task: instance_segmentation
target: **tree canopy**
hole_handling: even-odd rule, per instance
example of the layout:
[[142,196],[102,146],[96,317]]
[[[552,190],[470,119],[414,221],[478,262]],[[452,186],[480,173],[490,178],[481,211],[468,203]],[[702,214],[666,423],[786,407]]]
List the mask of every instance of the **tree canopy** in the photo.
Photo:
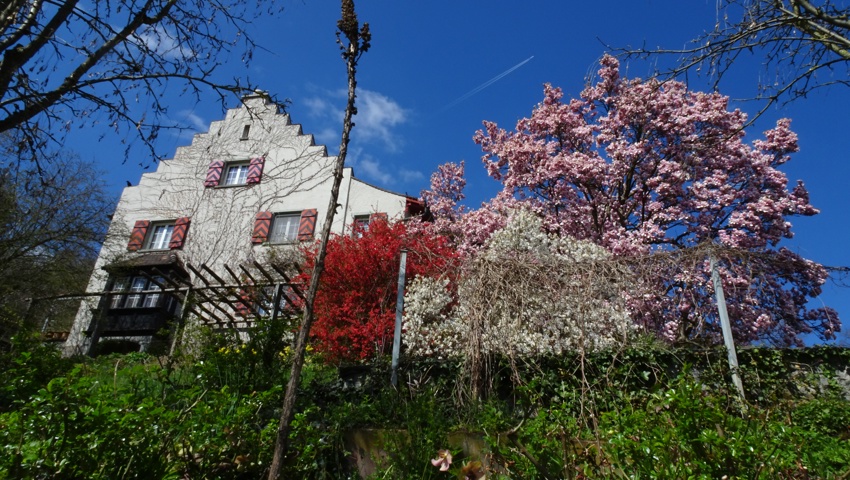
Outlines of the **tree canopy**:
[[[814,333],[828,340],[841,325],[835,312],[829,308],[808,308],[808,301],[819,294],[827,271],[779,245],[782,239],[792,237],[790,217],[816,215],[802,181],[789,189],[787,177],[779,169],[797,149],[797,138],[785,119],[752,143],[744,143],[747,115],[738,110],[728,111],[728,97],[715,93],[692,92],[681,82],[621,78],[617,59],[608,55],[602,59],[597,81],[587,87],[578,98],[563,102],[561,90],[546,84],[543,99],[529,118],[518,120],[515,131],[507,131],[488,121],[474,139],[482,146],[487,172],[504,186],[500,194],[481,208],[460,216],[460,250],[473,253],[484,246],[493,232],[504,227],[510,211],[523,207],[542,218],[544,231],[594,242],[620,258],[639,258],[661,252],[685,252],[710,243],[727,253],[721,273],[737,338],[742,342],[770,341],[782,345],[800,344],[802,334]],[[717,341],[720,337],[707,256],[701,252],[697,258],[638,268],[635,283],[627,294],[631,318],[639,325],[671,340]],[[454,182],[438,178],[431,193],[455,198],[457,193],[439,189]],[[444,168],[437,175],[450,176],[458,171]]]
[[[20,326],[20,322],[29,307],[27,299],[84,292],[99,246],[103,240],[114,205],[113,200],[109,198],[94,166],[67,155],[55,161],[47,162],[41,172],[33,168],[10,168],[0,164],[0,283],[0,336],[14,333]],[[43,302],[36,310],[40,327],[46,325],[42,320],[51,320],[51,327],[68,328],[60,322],[71,320],[79,304],[72,302]],[[3,138],[14,144],[14,139]]]

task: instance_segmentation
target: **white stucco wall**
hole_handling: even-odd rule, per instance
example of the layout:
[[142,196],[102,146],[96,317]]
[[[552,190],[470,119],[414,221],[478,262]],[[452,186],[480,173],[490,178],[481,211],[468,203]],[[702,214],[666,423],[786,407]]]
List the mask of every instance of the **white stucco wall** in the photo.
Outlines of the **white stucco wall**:
[[[280,113],[278,107],[261,94],[244,98],[241,107],[228,110],[224,120],[212,122],[208,132],[195,135],[190,145],[178,148],[173,159],[161,161],[156,171],[144,174],[137,185],[125,188],[116,209],[106,240],[103,245],[87,290],[91,292],[103,291],[107,282],[107,274],[101,269],[106,265],[141,253],[127,251],[127,242],[136,220],[167,221],[190,216],[191,222],[183,248],[177,251],[182,260],[197,265],[206,264],[215,270],[226,264],[238,264],[252,259],[263,260],[275,246],[251,244],[255,215],[262,210],[278,213],[318,209],[315,236],[319,236],[328,208],[332,183],[332,168],[336,158],[328,155],[325,147],[314,144],[312,135],[303,134],[300,125],[292,124],[288,115]],[[355,216],[379,212],[386,213],[392,219],[403,218],[406,196],[380,189],[354,178],[352,169],[346,167],[332,232],[344,234]],[[210,163],[215,160],[241,161],[261,156],[266,158],[261,182],[253,185],[205,187],[204,183]],[[98,299],[93,297],[82,303],[65,348],[67,354],[81,353],[86,347],[86,332]],[[251,127],[247,139],[241,139],[246,125]]]

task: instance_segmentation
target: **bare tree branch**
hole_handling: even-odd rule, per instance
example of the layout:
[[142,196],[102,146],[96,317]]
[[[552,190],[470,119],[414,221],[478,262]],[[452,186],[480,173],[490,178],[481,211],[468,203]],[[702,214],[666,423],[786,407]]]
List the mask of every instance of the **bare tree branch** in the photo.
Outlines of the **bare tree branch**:
[[[766,75],[752,99],[765,103],[755,117],[759,116],[772,105],[796,100],[819,88],[837,85],[850,86],[850,9],[845,2],[829,0],[724,0],[719,3],[719,19],[713,30],[693,40],[690,46],[682,49],[619,48],[614,50],[629,58],[645,58],[662,55],[679,57],[675,67],[659,72],[665,76],[675,77],[695,71],[708,76],[716,89],[742,54],[760,55]],[[729,20],[731,15],[737,20]]]
[[0,11],[0,133],[14,130],[22,136],[17,156],[38,162],[52,146],[60,146],[69,128],[100,122],[105,115],[109,126],[128,137],[142,141],[157,160],[154,144],[160,128],[180,128],[179,124],[168,118],[168,105],[160,99],[166,88],[191,93],[197,101],[215,91],[222,102],[234,94],[239,96],[254,89],[246,80],[216,78],[215,71],[234,53],[244,62],[249,62],[256,44],[249,33],[252,20],[260,15],[278,11],[259,0],[253,5],[233,0],[143,0],[95,1],[88,5],[75,0],[14,0]]

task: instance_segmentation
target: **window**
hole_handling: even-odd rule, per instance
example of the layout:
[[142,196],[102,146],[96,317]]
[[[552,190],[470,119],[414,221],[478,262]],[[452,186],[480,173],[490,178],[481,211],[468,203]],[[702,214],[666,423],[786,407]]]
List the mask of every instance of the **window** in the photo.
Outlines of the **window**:
[[249,137],[250,125],[245,125],[243,129],[242,134],[240,138],[240,140],[248,140]]
[[204,183],[204,187],[212,187],[238,185],[247,185],[259,183],[261,182],[265,161],[265,156],[260,156],[248,160],[232,162],[226,162],[219,160],[214,161],[210,163]]
[[144,296],[143,292],[148,283],[147,279],[143,277],[133,277],[130,282],[129,294],[125,298],[124,308],[138,308],[141,306]]
[[359,227],[365,230],[368,230],[370,219],[370,215],[354,215],[354,223],[355,227]]
[[158,293],[161,289],[157,283],[164,283],[163,277],[153,277],[154,281],[149,280],[146,276],[133,276],[131,277],[121,277],[115,280],[112,288],[112,292],[126,292],[126,294],[118,295],[112,295],[109,303],[111,309],[130,308],[154,308],[160,306],[161,293]]
[[[121,278],[119,278],[114,282],[112,290],[114,292],[122,292],[126,290],[128,281],[129,280],[126,276]],[[123,306],[125,298],[123,295],[112,295],[110,301],[110,308],[114,309],[116,308],[120,308]]]
[[295,242],[298,237],[298,230],[301,218],[301,212],[297,213],[287,213],[274,215],[271,232],[269,238],[269,243],[288,243]]
[[388,218],[387,214],[382,212],[377,213],[353,215],[354,220],[352,226],[352,234],[359,237],[365,232],[369,231],[370,225],[377,221],[387,222]]
[[135,222],[127,247],[129,251],[179,249],[183,247],[191,220],[189,217],[182,217],[172,221],[166,221],[152,222],[148,220],[139,220]]
[[247,183],[249,167],[248,163],[239,163],[235,164],[228,164],[227,171],[224,182],[224,186],[235,185],[243,185]]
[[165,224],[156,224],[151,227],[145,244],[145,249],[154,250],[163,250],[168,249],[174,229],[174,223],[169,223]]
[[312,241],[316,223],[317,209],[307,209],[299,212],[280,213],[276,214],[269,211],[262,211],[257,213],[254,224],[254,228],[251,240],[253,244],[272,243],[288,243],[298,241]]
[[352,231],[355,236],[360,237],[363,233],[368,231],[370,219],[370,215],[355,215],[353,225]]

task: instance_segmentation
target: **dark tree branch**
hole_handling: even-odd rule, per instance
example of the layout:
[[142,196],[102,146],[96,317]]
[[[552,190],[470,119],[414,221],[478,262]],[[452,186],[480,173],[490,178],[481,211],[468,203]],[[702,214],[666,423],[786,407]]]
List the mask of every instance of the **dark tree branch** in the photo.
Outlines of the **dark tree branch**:
[[149,147],[155,161],[154,141],[160,128],[181,128],[176,122],[167,119],[168,105],[159,100],[166,88],[178,83],[198,100],[212,90],[223,100],[233,94],[237,97],[254,89],[246,80],[223,81],[214,75],[230,54],[239,53],[243,62],[249,61],[256,46],[248,31],[250,22],[259,15],[274,12],[259,1],[254,6],[233,0],[138,0],[96,1],[82,9],[77,0],[14,0],[0,10],[0,132],[12,132],[21,137],[19,157],[38,162],[49,155],[49,148],[59,147],[69,128],[99,121],[97,114],[105,114],[114,128],[128,137],[136,137]]
[[618,48],[614,50],[628,58],[645,58],[662,55],[679,57],[677,65],[658,73],[671,77],[682,76],[694,71],[705,75],[712,80],[716,89],[742,53],[760,55],[771,80],[762,82],[752,99],[764,102],[764,106],[753,118],[758,117],[772,105],[796,100],[817,89],[837,85],[850,86],[850,12],[845,4],[837,4],[831,0],[812,1],[808,0],[723,0],[720,8],[727,12],[739,10],[743,12],[738,20],[718,22],[714,30],[692,40],[691,46],[681,49]]

